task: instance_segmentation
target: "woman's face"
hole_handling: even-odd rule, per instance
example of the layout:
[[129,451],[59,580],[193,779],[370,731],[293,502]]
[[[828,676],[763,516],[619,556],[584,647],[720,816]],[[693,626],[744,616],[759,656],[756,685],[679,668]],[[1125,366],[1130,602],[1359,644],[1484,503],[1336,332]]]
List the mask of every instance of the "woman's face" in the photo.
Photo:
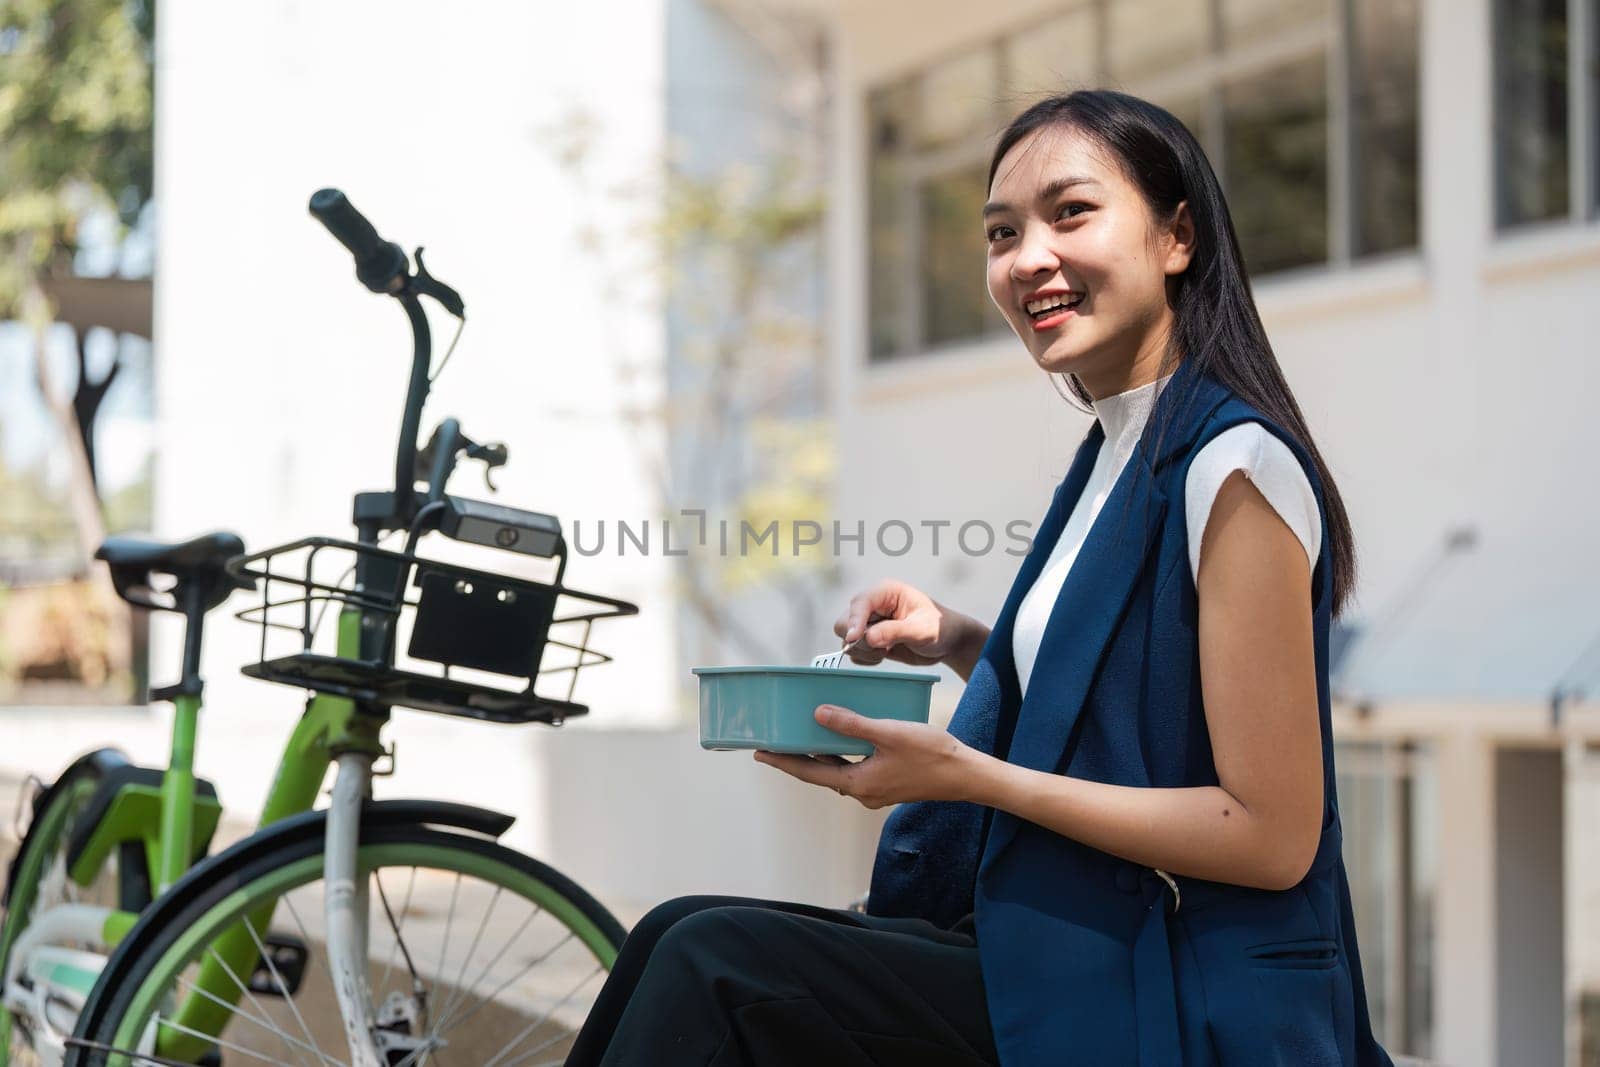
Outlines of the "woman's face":
[[1041,368],[1049,372],[1075,373],[1093,397],[1103,397],[1155,379],[1172,323],[1168,281],[1188,267],[1193,240],[1186,207],[1180,207],[1176,218],[1158,224],[1139,190],[1094,140],[1067,126],[1047,127],[1025,137],[1005,155],[998,166],[983,218],[988,240],[987,277],[990,296]]

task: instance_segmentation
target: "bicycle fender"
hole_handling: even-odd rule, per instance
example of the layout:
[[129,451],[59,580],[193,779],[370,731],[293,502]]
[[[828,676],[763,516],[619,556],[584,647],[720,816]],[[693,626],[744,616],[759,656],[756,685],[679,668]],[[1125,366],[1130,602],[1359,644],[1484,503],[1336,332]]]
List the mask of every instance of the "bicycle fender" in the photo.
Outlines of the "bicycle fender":
[[46,809],[59,788],[76,774],[80,768],[89,765],[95,766],[102,778],[129,762],[127,756],[119,749],[108,747],[86,753],[69,764],[53,782],[38,792],[32,803],[29,825],[7,867],[5,888],[0,903],[9,908],[12,895],[15,872],[21,858],[26,852],[38,823],[37,814]]

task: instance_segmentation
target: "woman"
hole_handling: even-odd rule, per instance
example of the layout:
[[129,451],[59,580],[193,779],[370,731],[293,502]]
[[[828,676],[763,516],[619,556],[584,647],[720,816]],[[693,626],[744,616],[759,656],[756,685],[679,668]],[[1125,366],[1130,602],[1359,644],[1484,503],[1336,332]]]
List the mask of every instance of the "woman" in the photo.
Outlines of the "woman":
[[1353,539],[1343,505],[1263,334],[1220,187],[1196,140],[1165,110],[1116,92],[1085,91],[1043,100],[1017,117],[996,144],[985,211],[989,293],[1042,371],[1063,377],[1096,414],[993,628],[890,581],[855,598],[836,628],[858,662],[947,663],[968,682],[949,729],[866,719],[845,708],[818,708],[819,722],[876,745],[863,762],[758,753],[756,759],[875,808],[897,803],[881,838],[866,915],[774,902],[692,897],[658,907],[633,931],[568,1064],[919,1064],[1091,1065],[1388,1064],[1370,1029],[1340,844],[1328,695],[1328,626],[1354,585]]

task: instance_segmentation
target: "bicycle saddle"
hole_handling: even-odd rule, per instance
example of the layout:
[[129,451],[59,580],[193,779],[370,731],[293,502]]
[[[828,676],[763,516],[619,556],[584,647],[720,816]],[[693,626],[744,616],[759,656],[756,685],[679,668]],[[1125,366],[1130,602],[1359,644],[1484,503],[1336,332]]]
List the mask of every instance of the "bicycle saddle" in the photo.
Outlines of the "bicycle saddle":
[[[254,580],[233,577],[224,570],[224,563],[245,551],[242,539],[233,533],[218,531],[187,540],[171,542],[130,535],[118,535],[107,539],[96,552],[96,557],[109,565],[116,590],[123,598],[136,605],[163,610],[182,610],[184,587],[197,583],[205,611],[217,606],[235,589],[254,589]],[[171,576],[177,582],[170,591],[157,591],[150,582],[155,574]]]

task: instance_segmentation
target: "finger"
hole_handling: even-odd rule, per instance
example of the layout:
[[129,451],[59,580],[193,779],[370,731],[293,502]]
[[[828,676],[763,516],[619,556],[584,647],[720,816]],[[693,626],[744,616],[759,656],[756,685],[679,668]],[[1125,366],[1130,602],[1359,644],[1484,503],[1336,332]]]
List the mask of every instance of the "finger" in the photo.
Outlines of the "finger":
[[941,661],[936,657],[922,655],[911,651],[905,645],[899,645],[885,653],[885,657],[893,661],[915,666],[930,666],[935,665]]
[[891,617],[897,612],[899,601],[899,588],[896,582],[885,580],[864,594],[859,595],[850,602],[849,623],[845,633],[841,635],[847,641],[857,639],[876,617]]
[[814,716],[817,722],[830,730],[876,744],[892,732],[889,728],[891,724],[883,720],[873,719],[842,707],[823,704],[815,709]]
[[824,763],[807,756],[775,753],[766,751],[756,751],[755,761],[770,765],[804,782],[840,791],[846,790],[848,768]]
[[887,619],[870,623],[866,629],[862,643],[874,648],[887,650],[904,637],[908,628],[903,621],[891,619]]
[[886,656],[885,650],[872,648],[864,642],[860,642],[849,647],[846,654],[852,662],[867,665],[874,665],[880,663]]
[[846,641],[854,641],[861,633],[873,612],[874,594],[870,592],[859,594],[851,599],[844,621],[846,626],[839,636]]

